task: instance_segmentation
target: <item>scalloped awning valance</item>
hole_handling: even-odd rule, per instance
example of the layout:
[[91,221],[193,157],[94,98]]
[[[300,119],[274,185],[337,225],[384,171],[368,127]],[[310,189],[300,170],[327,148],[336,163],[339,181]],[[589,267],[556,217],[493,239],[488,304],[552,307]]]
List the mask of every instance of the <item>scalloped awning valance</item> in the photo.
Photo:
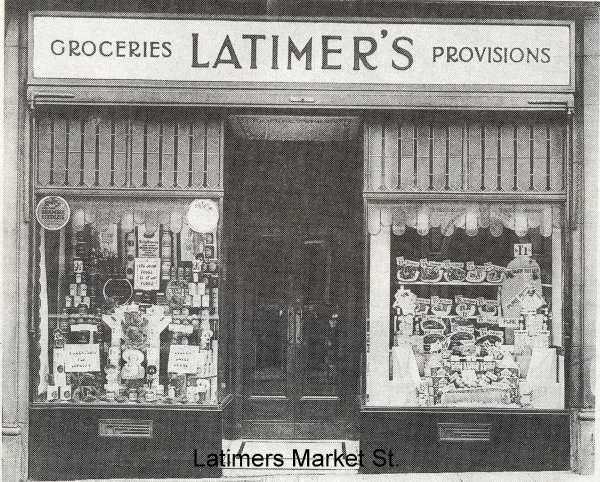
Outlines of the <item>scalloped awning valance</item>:
[[69,204],[72,212],[71,222],[74,230],[79,232],[87,223],[102,232],[108,229],[110,224],[121,224],[122,229],[131,230],[136,226],[144,226],[147,232],[154,232],[160,224],[175,233],[187,230],[187,213],[191,200],[129,201],[112,201],[70,200]]
[[428,234],[430,229],[439,227],[444,236],[451,236],[456,228],[465,229],[467,235],[472,236],[476,235],[479,229],[489,229],[492,236],[500,236],[505,228],[513,231],[519,236],[524,236],[529,229],[539,228],[542,236],[547,237],[552,235],[553,228],[562,226],[561,210],[560,206],[549,204],[532,204],[510,203],[494,204],[484,203],[408,203],[370,204],[368,208],[368,232],[372,235],[378,234],[383,226],[390,226],[393,233],[398,236],[403,235],[407,227],[415,228],[420,235],[424,236]]

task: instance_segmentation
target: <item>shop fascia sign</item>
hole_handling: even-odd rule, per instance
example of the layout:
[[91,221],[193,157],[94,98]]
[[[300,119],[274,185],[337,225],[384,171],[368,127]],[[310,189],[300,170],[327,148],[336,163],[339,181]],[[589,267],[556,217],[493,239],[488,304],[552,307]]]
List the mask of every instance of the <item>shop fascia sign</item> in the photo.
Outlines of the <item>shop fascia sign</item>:
[[91,80],[98,81],[197,82],[228,85],[272,84],[322,86],[344,84],[356,86],[469,85],[476,89],[482,86],[538,86],[568,88],[573,82],[573,25],[568,22],[524,24],[472,23],[384,23],[353,21],[284,21],[244,19],[207,19],[140,17],[128,18],[31,14],[32,56],[30,81],[50,80],[57,81]]

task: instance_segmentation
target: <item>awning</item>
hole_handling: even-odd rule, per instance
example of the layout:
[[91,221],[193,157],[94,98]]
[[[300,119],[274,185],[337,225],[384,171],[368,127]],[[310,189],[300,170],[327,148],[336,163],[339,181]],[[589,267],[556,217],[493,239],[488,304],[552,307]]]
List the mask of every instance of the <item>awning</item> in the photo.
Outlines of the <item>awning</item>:
[[491,203],[428,203],[409,202],[389,204],[371,204],[368,208],[368,230],[371,235],[379,234],[382,226],[391,226],[392,232],[397,236],[403,235],[407,227],[414,228],[421,236],[426,236],[431,228],[439,228],[444,236],[451,236],[456,228],[464,229],[469,236],[475,236],[480,229],[489,229],[492,236],[499,237],[502,233],[504,228],[514,231],[518,236],[525,236],[529,229],[539,228],[542,236],[547,237],[552,235],[553,228],[562,226],[561,208],[557,205],[547,204]]

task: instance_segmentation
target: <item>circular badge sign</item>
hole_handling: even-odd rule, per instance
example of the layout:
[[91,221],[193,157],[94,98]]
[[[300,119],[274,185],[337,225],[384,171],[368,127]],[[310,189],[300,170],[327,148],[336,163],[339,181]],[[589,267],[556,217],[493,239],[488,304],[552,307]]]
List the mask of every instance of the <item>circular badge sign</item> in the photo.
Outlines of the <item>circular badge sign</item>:
[[71,211],[67,202],[64,198],[57,196],[46,196],[39,201],[36,208],[36,216],[37,220],[44,229],[52,231],[56,231],[61,229],[69,222]]
[[206,199],[196,199],[190,203],[187,214],[187,220],[191,229],[197,232],[202,233],[211,232],[215,230],[218,224],[219,214],[218,205],[214,201]]
[[127,303],[131,298],[133,294],[133,290],[130,281],[124,278],[110,278],[105,283],[103,287],[103,296],[106,301],[112,300],[115,304],[120,305]]

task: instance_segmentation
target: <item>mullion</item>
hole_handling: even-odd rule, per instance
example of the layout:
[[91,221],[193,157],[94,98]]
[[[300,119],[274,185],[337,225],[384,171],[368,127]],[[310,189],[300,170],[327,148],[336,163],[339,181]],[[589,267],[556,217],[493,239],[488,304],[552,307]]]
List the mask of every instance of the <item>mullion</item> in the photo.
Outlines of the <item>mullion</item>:
[[178,178],[177,174],[178,166],[178,152],[179,130],[179,123],[175,120],[174,127],[174,143],[173,148],[174,146],[173,159],[173,186],[176,187],[178,186]]
[[551,153],[550,155],[551,147],[551,134],[550,125],[546,123],[546,190],[549,191],[551,190]]
[[110,186],[114,186],[115,182],[115,144],[116,130],[115,113],[113,112],[111,119],[111,132],[110,137],[111,135],[110,144]]
[[400,122],[397,127],[398,131],[398,165],[397,172],[398,178],[397,185],[397,189],[401,189],[402,173],[402,123]]
[[54,166],[55,144],[55,119],[53,115],[51,118],[50,145],[50,163],[49,182],[50,186],[54,184]]
[[160,119],[159,125],[158,146],[158,182],[157,186],[162,188],[163,178],[163,146],[164,128],[163,119]]
[[95,127],[95,147],[94,154],[95,172],[95,176],[94,185],[99,187],[99,175],[100,167],[99,162],[100,138],[100,124],[99,120],[96,120]]
[[450,178],[450,129],[448,123],[445,128],[445,132],[446,136],[445,141],[445,190],[449,190],[450,188],[449,182]]
[[143,132],[143,143],[142,166],[142,186],[145,187],[147,186],[148,170],[148,118],[144,119]]
[[502,192],[502,124],[498,124],[497,141],[497,190]]
[[70,148],[69,144],[70,140],[70,116],[67,116],[65,130],[65,160],[64,185],[67,186],[69,185],[69,162]]
[[434,140],[433,136],[434,130],[433,125],[431,122],[429,125],[429,189],[432,190],[434,189]]
[[194,125],[192,121],[190,121],[189,131],[188,138],[188,187],[192,187],[193,183],[193,147],[194,129]]
[[480,138],[481,143],[481,185],[480,187],[481,191],[485,191],[485,158],[486,142],[485,127],[486,129],[485,123],[481,123],[481,140]]
[[80,179],[79,183],[81,187],[85,185],[85,177],[84,179],[85,171],[85,130],[86,122],[84,116],[82,112],[80,122]]
[[534,191],[534,128],[533,124],[530,124],[529,129],[530,130],[529,135],[530,135],[529,140],[530,168],[530,184],[529,189]]

